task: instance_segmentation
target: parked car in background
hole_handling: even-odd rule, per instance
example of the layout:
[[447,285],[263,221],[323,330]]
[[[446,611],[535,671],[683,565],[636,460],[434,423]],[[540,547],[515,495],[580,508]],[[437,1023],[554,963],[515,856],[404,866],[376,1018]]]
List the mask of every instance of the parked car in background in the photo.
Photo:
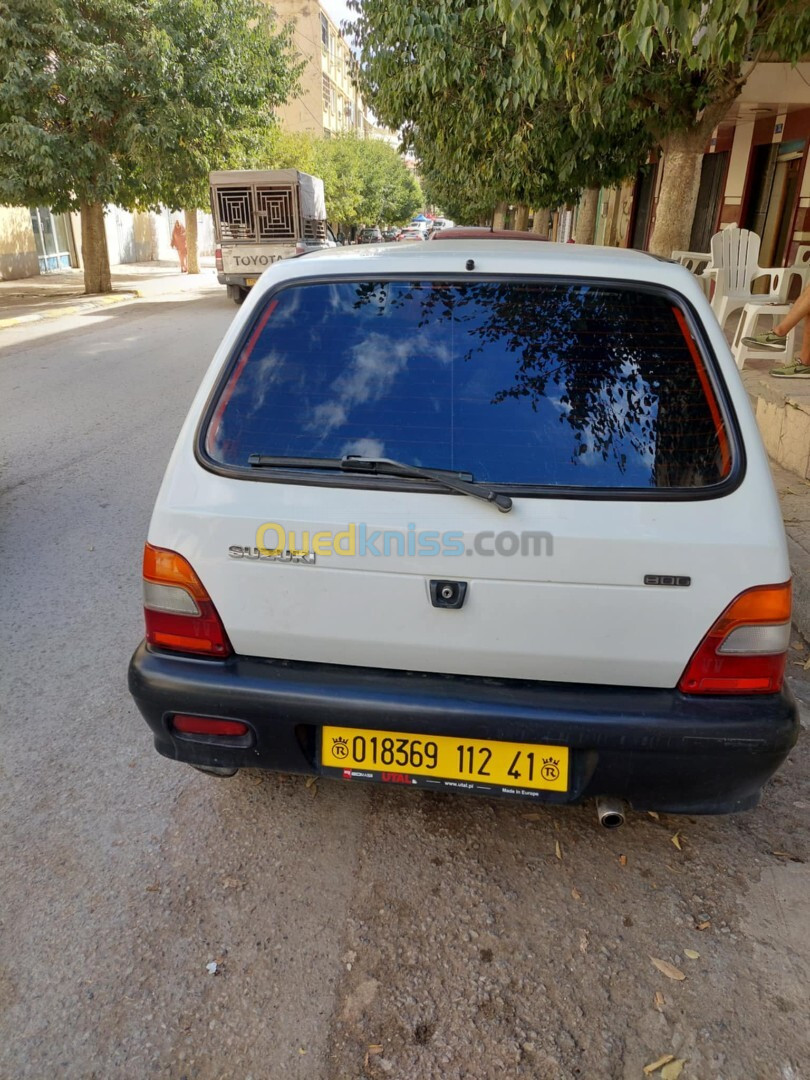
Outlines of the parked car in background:
[[417,228],[410,228],[410,227],[403,230],[396,239],[400,241],[408,241],[412,240],[419,241],[425,241],[427,238],[425,231]]
[[512,240],[547,241],[547,236],[528,231],[502,230],[494,230],[488,227],[477,227],[455,226],[438,230],[432,233],[430,240],[458,240],[462,239],[485,240]]
[[362,229],[357,240],[358,244],[364,244],[379,243],[383,242],[383,236],[381,230],[376,226]]
[[380,247],[372,260],[350,246],[280,261],[265,272],[228,330],[191,406],[157,496],[143,561],[145,636],[130,664],[129,686],[163,756],[224,776],[245,767],[457,793],[569,804],[595,797],[602,824],[621,824],[626,801],[639,810],[718,814],[751,808],[798,738],[797,709],[784,681],[791,622],[790,568],[782,520],[766,456],[739,372],[703,290],[685,268],[638,251],[480,239]]
[[402,230],[396,227],[383,230],[383,240],[386,242],[392,242],[398,240]]

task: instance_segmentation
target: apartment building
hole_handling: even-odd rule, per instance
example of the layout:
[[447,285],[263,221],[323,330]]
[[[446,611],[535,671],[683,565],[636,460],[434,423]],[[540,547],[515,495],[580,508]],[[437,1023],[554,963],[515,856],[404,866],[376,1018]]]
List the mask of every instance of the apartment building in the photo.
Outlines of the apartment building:
[[317,0],[271,0],[280,23],[294,22],[294,46],[306,65],[300,80],[301,94],[278,110],[281,124],[286,131],[304,131],[320,136],[331,136],[352,131],[363,137],[373,135],[374,126],[358,92],[352,83],[352,72],[355,62],[352,52],[334,22]]

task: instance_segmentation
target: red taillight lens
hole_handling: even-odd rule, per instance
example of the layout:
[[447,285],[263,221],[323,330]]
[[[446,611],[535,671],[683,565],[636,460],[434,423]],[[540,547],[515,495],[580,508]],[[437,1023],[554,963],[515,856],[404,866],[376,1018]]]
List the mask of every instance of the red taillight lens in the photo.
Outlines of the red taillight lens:
[[176,552],[146,544],[144,552],[143,572],[144,584],[144,608],[147,643],[153,647],[197,655],[221,658],[230,654],[232,649],[221,620],[203,585],[186,559]]
[[222,256],[222,251],[221,247],[216,247],[215,252],[215,264],[217,271],[223,272],[224,266]]
[[242,736],[247,734],[249,730],[248,725],[242,722],[222,719],[177,714],[172,718],[172,730],[185,734],[213,736]]
[[722,614],[711,628],[692,657],[678,684],[680,691],[689,694],[730,694],[777,693],[782,687],[790,636],[791,582],[777,585],[755,587],[740,594]]

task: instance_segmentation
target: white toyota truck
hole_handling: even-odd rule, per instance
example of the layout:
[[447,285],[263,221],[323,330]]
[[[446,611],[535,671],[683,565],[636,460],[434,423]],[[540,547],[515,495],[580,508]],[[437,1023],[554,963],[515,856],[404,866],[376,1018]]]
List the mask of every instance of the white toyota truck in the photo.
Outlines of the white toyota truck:
[[219,283],[226,285],[229,297],[240,305],[264,270],[281,259],[315,249],[337,246],[327,224],[323,183],[320,178],[292,169],[277,170],[241,170],[215,171],[210,174],[210,193],[216,240],[216,265]]

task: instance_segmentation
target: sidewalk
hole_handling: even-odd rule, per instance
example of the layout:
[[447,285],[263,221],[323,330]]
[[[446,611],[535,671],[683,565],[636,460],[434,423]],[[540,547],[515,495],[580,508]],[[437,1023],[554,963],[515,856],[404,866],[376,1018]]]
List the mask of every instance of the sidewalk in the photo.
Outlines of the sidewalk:
[[0,282],[0,329],[45,319],[51,319],[142,297],[156,297],[219,290],[213,256],[200,258],[201,273],[197,275],[181,274],[177,262],[152,262],[114,265],[111,269],[113,293],[87,296],[84,291],[83,273],[79,270],[70,270],[23,279]]
[[800,380],[776,379],[769,375],[769,369],[782,360],[749,360],[741,373],[770,461],[771,469],[783,514],[794,583],[794,623],[805,638],[810,642],[810,385]]

